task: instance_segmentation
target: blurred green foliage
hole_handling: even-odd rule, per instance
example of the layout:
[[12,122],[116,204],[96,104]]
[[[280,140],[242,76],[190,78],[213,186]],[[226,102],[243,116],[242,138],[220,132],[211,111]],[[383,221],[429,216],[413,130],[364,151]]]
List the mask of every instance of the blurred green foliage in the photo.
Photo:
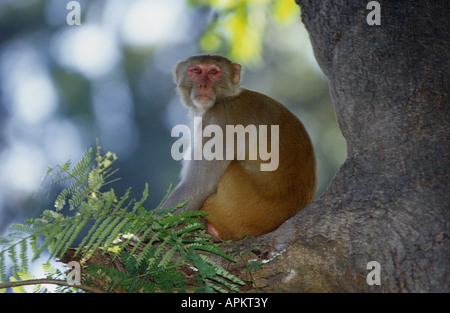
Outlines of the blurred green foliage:
[[226,46],[227,54],[230,58],[241,63],[256,63],[261,61],[263,45],[263,38],[267,23],[273,22],[279,25],[287,25],[295,21],[295,18],[299,16],[299,7],[291,0],[189,0],[189,3],[194,6],[210,6],[215,12],[214,17],[208,26],[200,41],[200,46],[203,51],[214,53],[218,52],[224,44]]

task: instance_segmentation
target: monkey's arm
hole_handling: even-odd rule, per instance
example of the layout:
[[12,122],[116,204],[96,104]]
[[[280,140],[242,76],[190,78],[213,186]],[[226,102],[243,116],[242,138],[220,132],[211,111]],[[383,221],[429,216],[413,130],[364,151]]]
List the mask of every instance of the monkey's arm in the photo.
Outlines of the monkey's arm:
[[171,193],[163,206],[165,208],[170,208],[185,200],[190,200],[186,208],[188,210],[200,210],[205,200],[213,193],[217,190],[218,183],[220,178],[227,168],[231,161],[227,160],[191,160],[183,162],[183,168],[181,174],[181,181]]

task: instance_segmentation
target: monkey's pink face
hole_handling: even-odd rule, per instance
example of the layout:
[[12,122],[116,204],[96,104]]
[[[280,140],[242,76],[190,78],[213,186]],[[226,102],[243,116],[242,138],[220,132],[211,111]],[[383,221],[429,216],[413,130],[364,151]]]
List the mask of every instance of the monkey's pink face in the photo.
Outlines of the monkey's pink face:
[[191,92],[191,98],[195,105],[201,108],[205,109],[210,107],[214,104],[216,97],[214,87],[217,82],[220,78],[222,74],[222,70],[217,64],[211,63],[199,63],[195,64],[188,68],[188,77],[193,81],[193,86]]

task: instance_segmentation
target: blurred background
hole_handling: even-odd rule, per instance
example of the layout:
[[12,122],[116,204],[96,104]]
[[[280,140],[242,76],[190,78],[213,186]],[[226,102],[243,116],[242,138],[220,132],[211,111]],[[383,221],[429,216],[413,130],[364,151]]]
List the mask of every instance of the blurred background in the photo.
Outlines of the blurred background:
[[[146,205],[152,210],[161,200],[171,183],[177,184],[181,164],[170,157],[171,145],[177,140],[169,135],[175,124],[187,124],[186,110],[178,99],[172,77],[172,68],[177,61],[205,51],[225,55],[244,65],[242,86],[268,95],[283,103],[301,119],[313,140],[318,164],[319,182],[317,196],[322,193],[346,157],[346,145],[337,125],[328,90],[328,82],[315,61],[307,33],[300,19],[300,10],[292,0],[196,0],[107,0],[87,1],[41,0],[0,0],[0,236],[12,222],[23,223],[25,218],[34,217],[53,204],[57,190],[40,187],[48,166],[79,161],[83,153],[99,141],[103,152],[112,151],[118,155],[117,167],[121,169],[116,176],[123,178],[112,186],[120,196],[131,185],[135,196],[140,198],[146,182],[150,184],[150,199]],[[81,15],[77,17],[78,7]]]

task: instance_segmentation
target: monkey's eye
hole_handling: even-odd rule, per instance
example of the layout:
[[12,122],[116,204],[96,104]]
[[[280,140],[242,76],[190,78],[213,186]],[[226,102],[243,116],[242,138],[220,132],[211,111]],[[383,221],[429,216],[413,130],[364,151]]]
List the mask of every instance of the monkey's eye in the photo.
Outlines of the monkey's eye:
[[190,69],[190,73],[191,72],[195,74],[201,74],[201,69],[199,68],[194,68]]
[[218,72],[218,70],[214,68],[212,68],[209,72],[209,74],[216,75]]

